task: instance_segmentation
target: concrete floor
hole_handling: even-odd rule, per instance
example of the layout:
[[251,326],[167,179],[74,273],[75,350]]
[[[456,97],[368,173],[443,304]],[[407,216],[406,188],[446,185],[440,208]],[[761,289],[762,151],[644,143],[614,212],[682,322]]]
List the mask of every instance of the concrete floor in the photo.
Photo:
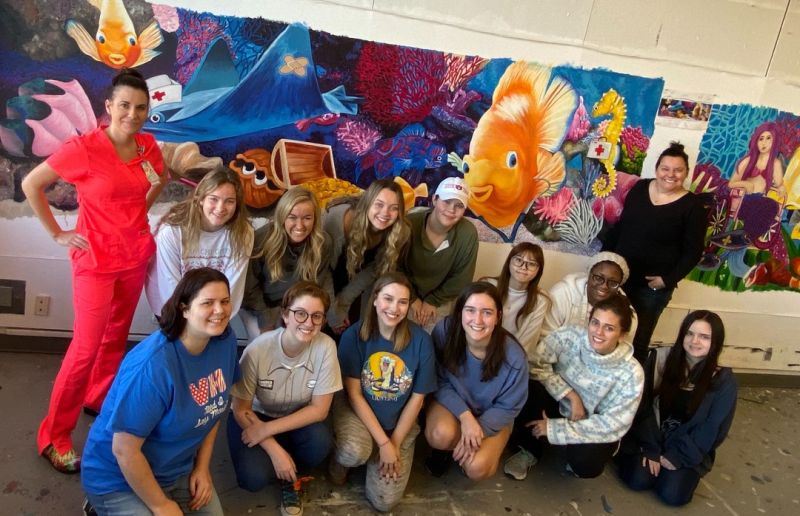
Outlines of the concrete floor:
[[[719,451],[716,466],[702,481],[691,504],[680,510],[664,507],[652,494],[630,492],[619,482],[613,469],[608,469],[599,479],[581,480],[567,476],[559,456],[551,454],[533,469],[526,481],[517,482],[500,475],[476,485],[454,468],[441,479],[432,478],[421,465],[427,451],[424,440],[418,441],[415,464],[405,498],[394,513],[400,515],[424,514],[428,516],[456,514],[495,515],[516,514],[580,516],[609,514],[658,516],[663,514],[718,515],[800,514],[800,450],[798,446],[797,415],[800,411],[800,391],[788,389],[743,388],[740,394],[736,417],[731,434]],[[78,476],[65,476],[54,471],[45,460],[35,454],[35,430],[46,409],[52,382],[60,362],[60,355],[0,353],[0,402],[3,440],[0,444],[0,515],[78,515],[83,497]],[[236,487],[224,437],[220,431],[214,457],[212,474],[227,515],[276,514],[279,503],[276,488],[255,494],[248,493]],[[373,514],[363,494],[363,471],[354,471],[347,486],[340,488],[327,483],[324,470],[315,471],[306,500],[306,515]],[[82,416],[74,437],[76,443],[83,443],[92,418]]]

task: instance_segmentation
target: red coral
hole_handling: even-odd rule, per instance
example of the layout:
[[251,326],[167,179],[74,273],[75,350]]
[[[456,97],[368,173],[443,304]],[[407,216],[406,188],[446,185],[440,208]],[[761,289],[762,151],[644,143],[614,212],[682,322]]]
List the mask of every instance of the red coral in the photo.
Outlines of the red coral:
[[443,82],[446,69],[445,61],[442,53],[413,48],[368,42],[363,47],[355,69],[356,82],[355,86],[358,94],[364,97],[363,111],[379,123],[398,126],[420,121],[430,114],[432,108],[442,102],[443,96],[439,89]]
[[793,154],[795,150],[800,144],[800,117],[787,113],[781,113],[774,122],[779,128],[779,135],[778,142],[780,146],[779,151],[785,158],[789,159]]
[[464,87],[469,80],[475,75],[482,70],[484,66],[488,63],[488,59],[483,58],[476,56],[467,56],[448,53],[444,55],[446,66],[446,74],[443,80],[442,88],[454,92]]

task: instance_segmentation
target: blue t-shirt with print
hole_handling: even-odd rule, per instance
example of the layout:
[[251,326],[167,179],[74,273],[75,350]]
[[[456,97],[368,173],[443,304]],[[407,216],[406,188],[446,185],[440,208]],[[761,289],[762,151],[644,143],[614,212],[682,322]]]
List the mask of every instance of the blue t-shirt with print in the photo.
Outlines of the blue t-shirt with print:
[[351,326],[343,333],[338,350],[338,355],[343,377],[356,378],[360,379],[363,395],[384,430],[393,430],[406,403],[412,393],[426,394],[435,391],[437,386],[432,342],[430,337],[424,330],[414,323],[410,322],[411,338],[406,348],[399,352],[393,351],[393,344],[379,335],[364,342],[360,339],[358,333],[361,327],[361,322]]
[[237,341],[229,326],[221,336],[211,338],[204,351],[198,355],[191,355],[179,340],[169,341],[161,331],[152,334],[131,350],[124,359],[99,414],[89,433],[82,460],[82,484],[87,493],[97,495],[126,491],[131,491],[112,452],[113,433],[124,432],[145,439],[141,449],[148,462],[159,485],[168,486],[191,471],[197,450],[202,442],[229,406],[230,389],[238,379]]

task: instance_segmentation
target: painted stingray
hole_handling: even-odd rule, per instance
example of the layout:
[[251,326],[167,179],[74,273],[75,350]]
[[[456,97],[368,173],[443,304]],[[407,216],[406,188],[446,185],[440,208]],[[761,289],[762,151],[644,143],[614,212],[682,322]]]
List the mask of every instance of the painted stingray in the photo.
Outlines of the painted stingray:
[[308,28],[299,24],[290,24],[273,42],[244,77],[239,79],[224,43],[221,39],[210,45],[202,62],[184,89],[181,102],[163,104],[153,109],[144,128],[161,141],[177,142],[186,141],[204,142],[239,136],[280,126],[329,113],[357,114],[356,97],[347,96],[342,85],[324,94],[320,92],[313,63]]

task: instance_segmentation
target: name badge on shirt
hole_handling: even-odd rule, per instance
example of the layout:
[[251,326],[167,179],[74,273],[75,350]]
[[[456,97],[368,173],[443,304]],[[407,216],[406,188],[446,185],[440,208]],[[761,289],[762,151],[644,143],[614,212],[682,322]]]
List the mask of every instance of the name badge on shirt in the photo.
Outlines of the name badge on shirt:
[[272,390],[273,388],[274,381],[269,379],[265,379],[267,380],[258,380],[258,384],[260,388],[266,389],[268,390]]
[[143,160],[141,163],[142,168],[148,181],[149,181],[151,185],[156,186],[161,183],[160,177],[154,169],[152,165],[147,160]]

